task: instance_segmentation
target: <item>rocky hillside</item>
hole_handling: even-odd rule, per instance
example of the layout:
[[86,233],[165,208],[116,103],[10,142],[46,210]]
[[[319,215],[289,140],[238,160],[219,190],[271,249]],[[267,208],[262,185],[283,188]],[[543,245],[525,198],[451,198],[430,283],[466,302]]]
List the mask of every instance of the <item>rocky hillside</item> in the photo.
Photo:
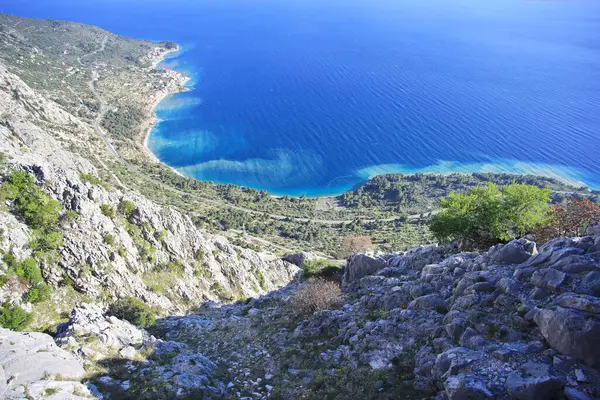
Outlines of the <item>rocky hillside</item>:
[[[36,321],[37,326],[42,327],[64,312],[68,314],[73,305],[62,301],[67,297],[83,300],[106,301],[132,295],[163,312],[175,313],[184,311],[206,300],[234,300],[258,295],[285,285],[299,269],[270,255],[234,246],[223,238],[202,232],[193,224],[189,217],[172,208],[160,206],[133,192],[109,187],[100,180],[96,168],[88,161],[70,152],[63,145],[61,135],[79,131],[84,138],[91,128],[83,122],[37,94],[15,76],[0,66],[0,151],[3,155],[1,181],[7,181],[13,171],[26,171],[34,177],[36,188],[59,202],[62,210],[58,229],[63,241],[52,260],[35,254],[32,250],[33,228],[15,212],[15,202],[4,198],[0,210],[0,250],[5,261],[0,263],[0,274],[8,274],[7,253],[19,263],[33,255],[41,268],[45,281],[57,291],[55,304],[48,304],[34,315],[45,320]],[[29,289],[13,274],[0,289],[0,300],[19,304],[30,310],[31,306],[21,302],[22,295]]]
[[[353,255],[341,270],[335,265],[305,264],[308,256],[289,257],[297,266],[267,252],[259,252],[200,229],[175,196],[194,197],[173,187],[155,198],[147,192],[165,186],[121,160],[98,125],[105,107],[102,96],[113,92],[118,80],[94,80],[97,73],[119,72],[121,65],[88,68],[96,47],[40,50],[36,44],[45,37],[26,38],[15,30],[16,22],[3,18],[0,43],[19,52],[28,45],[30,67],[0,66],[0,327],[0,350],[0,398],[17,399],[141,398],[348,399],[559,399],[580,400],[600,398],[600,267],[600,235],[555,239],[539,247],[525,238],[491,248],[486,252],[461,253],[456,246],[425,246],[403,253]],[[86,112],[74,102],[60,101],[55,83],[41,81],[35,90],[15,73],[36,72],[27,79],[38,82],[47,65],[63,54],[80,66],[78,87],[88,87]],[[93,29],[90,41],[113,50],[130,42]],[[132,70],[137,84],[166,75],[152,70],[149,78],[141,72],[145,67]],[[71,35],[74,25],[43,22],[56,31]],[[161,54],[139,54],[148,64]],[[195,222],[204,208],[194,209]],[[153,87],[151,93],[171,88]],[[138,187],[127,183],[137,177]],[[249,219],[259,215],[243,211]],[[144,196],[138,182],[145,182]]]
[[[37,371],[9,386],[9,393],[39,393],[40,388],[54,388],[65,396],[79,389],[80,370],[72,363],[74,359],[86,368],[87,391],[109,398],[245,398],[249,399],[328,398],[346,399],[350,398],[521,399],[594,399],[600,397],[600,355],[596,342],[600,335],[600,236],[556,239],[538,249],[535,243],[523,239],[494,247],[484,253],[459,253],[457,248],[429,246],[398,254],[353,256],[346,267],[342,281],[343,297],[335,307],[310,314],[302,313],[293,305],[296,295],[312,283],[294,283],[249,302],[227,305],[207,302],[192,315],[163,318],[145,332],[91,304],[76,307],[67,323],[61,325],[56,340],[64,352],[52,346],[50,357],[67,359],[65,374],[73,377],[58,384],[48,379],[55,364],[38,364],[50,372],[45,378]],[[27,358],[29,335],[0,331],[1,350],[9,339],[16,344],[15,351]],[[13,361],[0,358],[4,370],[11,371]]]

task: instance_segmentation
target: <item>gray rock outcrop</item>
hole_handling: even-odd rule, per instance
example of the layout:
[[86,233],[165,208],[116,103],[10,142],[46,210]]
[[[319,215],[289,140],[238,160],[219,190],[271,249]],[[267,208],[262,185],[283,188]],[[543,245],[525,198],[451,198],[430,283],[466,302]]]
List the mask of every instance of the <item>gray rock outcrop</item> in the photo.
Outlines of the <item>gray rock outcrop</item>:
[[347,285],[358,280],[363,277],[373,274],[386,266],[385,261],[372,254],[357,254],[351,257],[345,269],[345,272],[342,278],[343,285]]
[[36,399],[47,398],[51,392],[53,399],[71,399],[94,398],[87,387],[79,382],[85,377],[86,373],[80,362],[71,354],[57,346],[49,335],[38,333],[22,333],[0,328],[0,398],[11,399],[31,398]]
[[299,253],[289,254],[284,257],[283,260],[295,265],[301,268],[303,267],[305,262],[308,261],[316,260],[317,258],[316,256],[311,253],[305,252],[301,252]]

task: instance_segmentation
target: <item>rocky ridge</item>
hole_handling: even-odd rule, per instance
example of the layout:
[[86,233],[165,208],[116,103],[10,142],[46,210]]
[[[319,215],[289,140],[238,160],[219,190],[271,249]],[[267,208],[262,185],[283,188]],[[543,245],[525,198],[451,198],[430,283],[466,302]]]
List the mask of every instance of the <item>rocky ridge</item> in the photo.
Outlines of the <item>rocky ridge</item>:
[[[162,318],[146,333],[89,305],[75,310],[69,322],[61,327],[57,342],[85,363],[97,365],[99,360],[110,358],[110,363],[92,379],[101,392],[131,398],[163,398],[202,395],[206,398],[353,398],[520,399],[592,399],[600,397],[599,353],[595,344],[600,326],[600,236],[556,239],[540,247],[525,239],[495,246],[485,253],[458,253],[455,247],[425,246],[406,253],[386,255],[359,254],[353,257],[345,268],[343,303],[337,309],[319,311],[311,315],[298,315],[290,305],[295,292],[306,283],[297,282],[246,303],[225,305],[207,302],[192,315]],[[369,273],[361,273],[367,265]]]

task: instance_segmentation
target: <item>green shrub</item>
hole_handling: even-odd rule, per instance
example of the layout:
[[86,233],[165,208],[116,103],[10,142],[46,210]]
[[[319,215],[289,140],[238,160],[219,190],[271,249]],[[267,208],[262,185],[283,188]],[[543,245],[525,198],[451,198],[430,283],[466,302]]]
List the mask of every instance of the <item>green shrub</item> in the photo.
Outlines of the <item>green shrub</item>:
[[167,238],[167,231],[165,230],[163,230],[159,232],[155,232],[155,235],[154,235],[157,240],[157,241],[162,242]]
[[0,274],[0,288],[1,288],[7,283],[9,279],[8,275]]
[[549,218],[550,206],[550,190],[524,184],[511,184],[500,189],[495,184],[489,183],[485,186],[474,188],[466,194],[453,192],[446,198],[441,198],[441,211],[432,217],[429,226],[434,235],[441,241],[463,240],[474,246],[485,246],[525,235],[546,224]]
[[30,192],[26,192],[18,197],[15,202],[15,208],[18,214],[20,214],[28,225],[34,228],[52,229],[57,226],[60,216],[61,206],[59,202],[51,198],[40,190]]
[[37,251],[45,252],[59,249],[63,244],[63,236],[59,232],[53,231],[42,231],[38,230],[34,232],[33,239],[30,241],[29,246],[32,250]]
[[266,288],[266,283],[264,275],[262,272],[263,271],[258,271],[257,277],[259,285],[262,290],[265,290]]
[[136,208],[136,206],[134,202],[127,200],[123,200],[118,204],[118,209],[119,213],[129,219],[133,214]]
[[64,214],[64,216],[65,220],[70,221],[68,222],[75,221],[79,215],[76,211],[72,210],[66,210]]
[[90,184],[99,186],[102,185],[102,181],[97,177],[89,173],[81,173],[80,176],[81,180]]
[[6,195],[12,194],[11,196],[6,198],[14,199],[18,196],[21,191],[29,190],[35,186],[34,180],[33,176],[26,172],[22,171],[15,170],[11,172],[11,173],[6,183],[2,185],[3,189],[3,193],[8,194]]
[[39,284],[43,283],[43,279],[41,271],[35,259],[30,257],[19,263],[15,269],[15,273],[20,277],[24,278],[31,286],[35,286]]
[[101,203],[100,209],[103,215],[112,219],[113,217],[114,219],[115,213],[114,208],[113,208],[109,205],[105,203],[103,203],[102,205]]
[[16,170],[11,172],[7,182],[3,184],[0,190],[0,199],[7,199],[14,200],[14,205],[16,213],[22,218],[28,226],[35,229],[52,230],[58,225],[60,214],[62,208],[59,202],[53,199],[35,185],[33,176],[26,172]]
[[22,331],[28,326],[32,319],[32,315],[16,305],[12,305],[8,303],[3,303],[0,307],[0,326],[9,329],[16,331]]
[[49,285],[45,284],[46,283],[42,283],[30,289],[25,296],[25,301],[33,303],[38,303],[50,299],[52,291]]
[[164,289],[163,288],[161,284],[155,283],[150,285],[150,290],[153,292],[158,293],[162,293]]
[[174,260],[176,261],[171,261],[167,264],[160,268],[164,271],[174,273],[179,275],[183,274],[184,268],[184,267],[183,263],[179,260]]
[[105,244],[109,245],[113,245],[115,242],[115,236],[109,233],[104,233],[103,236],[103,240]]
[[3,254],[3,260],[9,267],[14,268],[17,266],[18,262],[16,258],[12,253],[8,252],[7,252]]
[[117,301],[110,306],[109,312],[118,318],[124,319],[141,328],[145,328],[154,324],[156,317],[150,307],[137,298],[131,297],[127,297]]

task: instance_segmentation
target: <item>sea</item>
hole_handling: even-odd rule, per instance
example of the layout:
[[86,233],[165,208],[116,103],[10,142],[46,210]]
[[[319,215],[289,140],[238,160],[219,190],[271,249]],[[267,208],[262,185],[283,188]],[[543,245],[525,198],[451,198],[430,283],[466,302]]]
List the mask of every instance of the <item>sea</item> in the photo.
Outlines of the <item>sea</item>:
[[30,17],[69,20],[96,25],[120,35],[157,41],[172,40],[182,47],[160,65],[189,75],[188,91],[167,97],[155,110],[160,122],[150,131],[148,147],[164,163],[192,178],[254,187],[277,195],[308,196],[336,195],[350,189],[376,174],[391,173],[506,172],[539,174],[582,183],[600,190],[600,0],[359,0],[1,0],[0,12]]

